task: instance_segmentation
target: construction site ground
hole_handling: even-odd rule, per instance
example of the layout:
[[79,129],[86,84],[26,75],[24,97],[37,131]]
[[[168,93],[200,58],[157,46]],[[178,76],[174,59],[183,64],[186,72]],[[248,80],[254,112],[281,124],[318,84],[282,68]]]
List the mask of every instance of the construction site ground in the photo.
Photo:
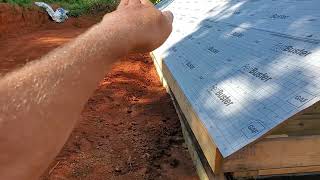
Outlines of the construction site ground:
[[[88,101],[75,128],[65,146],[40,179],[46,180],[83,179],[93,180],[120,179],[182,179],[187,180],[198,179],[193,165],[182,136],[179,120],[169,96],[159,81],[152,60],[148,54],[137,54],[125,57],[118,61],[111,70],[100,83],[92,96]],[[35,9],[29,10],[0,3],[0,75],[3,76],[26,65],[31,61],[35,61],[53,49],[71,40],[99,21],[103,15],[72,18],[62,24],[58,24],[49,20],[45,13]]]

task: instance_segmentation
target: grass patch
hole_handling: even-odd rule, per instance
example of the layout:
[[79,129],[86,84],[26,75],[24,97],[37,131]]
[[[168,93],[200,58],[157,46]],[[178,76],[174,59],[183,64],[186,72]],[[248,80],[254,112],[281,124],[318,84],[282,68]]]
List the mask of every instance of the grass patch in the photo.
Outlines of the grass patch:
[[[115,9],[120,1],[121,0],[0,0],[0,3],[7,3],[16,4],[20,6],[27,7],[31,7],[35,1],[42,1],[49,4],[53,4],[68,10],[70,11],[69,15],[72,16],[78,16],[99,11],[104,11],[109,12]],[[150,0],[151,2],[156,3],[160,1],[161,0]]]
[[162,0],[149,0],[154,4],[158,3]]
[[79,16],[81,15],[99,11],[111,11],[115,9],[118,3],[118,0],[0,0],[0,2],[14,4],[25,7],[30,7],[34,5],[33,2],[38,1],[42,1],[49,4],[61,7],[70,11],[69,15],[72,16]]

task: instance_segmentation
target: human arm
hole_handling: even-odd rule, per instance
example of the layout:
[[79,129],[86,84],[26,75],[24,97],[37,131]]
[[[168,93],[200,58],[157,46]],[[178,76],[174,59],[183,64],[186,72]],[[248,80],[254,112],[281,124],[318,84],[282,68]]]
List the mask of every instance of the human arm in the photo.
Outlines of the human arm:
[[77,121],[84,105],[96,87],[98,83],[116,60],[132,52],[147,52],[161,45],[171,32],[172,17],[168,13],[164,14],[154,8],[148,0],[122,0],[118,10],[105,16],[102,21],[71,42],[51,52],[44,57],[0,79],[0,179],[35,179],[39,177],[63,146]]

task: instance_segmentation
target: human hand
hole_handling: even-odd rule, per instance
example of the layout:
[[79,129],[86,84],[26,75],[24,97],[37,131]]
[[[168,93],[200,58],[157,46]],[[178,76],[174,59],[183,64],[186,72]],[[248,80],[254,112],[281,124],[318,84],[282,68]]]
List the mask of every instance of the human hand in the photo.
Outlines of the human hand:
[[156,9],[152,3],[148,0],[121,0],[117,10],[110,14],[113,15],[106,15],[101,23],[108,22],[106,25],[110,25],[110,21],[113,21],[115,25],[115,23],[121,23],[119,31],[124,32],[122,35],[126,42],[124,46],[129,46],[128,51],[136,53],[139,52],[149,52],[155,49],[161,45],[167,39],[170,34],[172,30],[172,25],[173,17],[172,13],[168,11],[162,12]]

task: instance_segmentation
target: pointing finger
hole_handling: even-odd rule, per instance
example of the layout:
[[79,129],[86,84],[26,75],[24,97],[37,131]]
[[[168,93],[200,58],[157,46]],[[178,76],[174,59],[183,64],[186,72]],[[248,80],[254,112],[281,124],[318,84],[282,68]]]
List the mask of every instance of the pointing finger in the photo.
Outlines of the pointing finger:
[[174,17],[171,11],[165,11],[161,13],[166,17],[167,21],[171,24],[173,23],[173,19]]

